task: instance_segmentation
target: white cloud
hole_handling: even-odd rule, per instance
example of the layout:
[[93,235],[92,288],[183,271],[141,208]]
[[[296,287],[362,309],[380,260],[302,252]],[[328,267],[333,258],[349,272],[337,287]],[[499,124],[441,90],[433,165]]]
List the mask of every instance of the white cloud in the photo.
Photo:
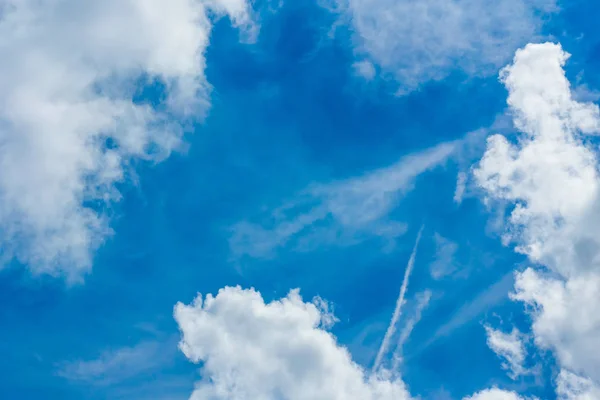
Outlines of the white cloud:
[[485,326],[487,337],[487,345],[503,360],[502,367],[509,372],[509,376],[514,379],[528,372],[524,366],[527,354],[523,340],[523,334],[515,328],[509,333],[505,333],[499,330],[496,330],[488,326]]
[[557,390],[558,400],[595,400],[600,398],[600,387],[595,384],[589,379],[583,378],[566,370],[561,370],[558,376],[557,383]]
[[459,308],[456,312],[449,316],[448,320],[440,324],[439,328],[433,334],[425,343],[422,348],[426,348],[442,338],[447,337],[466,324],[472,321],[486,311],[492,306],[504,300],[507,300],[513,283],[513,273],[508,273],[497,282],[484,289],[473,298]]
[[393,244],[393,240],[406,231],[406,224],[389,220],[388,215],[398,203],[402,196],[412,189],[413,182],[417,176],[444,163],[456,149],[456,143],[448,142],[424,151],[406,156],[392,166],[376,170],[359,177],[326,184],[313,185],[304,190],[297,199],[275,210],[260,224],[243,221],[233,226],[233,234],[230,240],[230,248],[235,257],[247,255],[251,257],[272,257],[277,249],[291,243],[299,251],[305,251],[324,243],[332,243],[344,245],[355,243],[369,235],[380,236],[388,240],[388,244]]
[[434,241],[436,246],[435,253],[435,258],[429,267],[431,276],[435,279],[440,279],[454,272],[457,268],[455,260],[455,255],[458,250],[458,244],[444,237],[437,233],[434,233]]
[[397,371],[403,360],[403,349],[417,323],[421,320],[423,311],[428,306],[432,296],[431,291],[427,290],[415,296],[417,303],[415,309],[411,318],[406,321],[400,332],[393,357],[394,360],[392,370]]
[[[179,302],[174,309],[174,315],[182,335],[179,347],[189,360],[200,365],[200,378],[189,400],[243,400],[247,399],[268,400],[280,399],[291,400],[408,400],[412,399],[397,371],[381,370],[376,374],[371,374],[353,361],[347,349],[338,344],[335,337],[325,329],[336,319],[330,312],[326,302],[318,298],[311,302],[304,302],[297,289],[291,290],[285,298],[265,302],[261,294],[253,289],[243,289],[238,286],[222,288],[216,295],[198,296],[190,306]],[[519,396],[515,392],[491,388],[477,393],[463,400],[536,400]],[[431,296],[427,291],[420,300],[417,315],[425,307]],[[588,400],[584,398],[570,398],[564,400]]]
[[353,67],[356,74],[362,77],[368,81],[372,80],[376,76],[376,71],[375,67],[371,61],[365,60],[361,60],[363,61],[358,61],[353,64]]
[[[109,0],[84,2],[73,0],[8,0],[3,2],[0,20],[0,123],[0,238],[6,260],[14,257],[29,265],[34,273],[65,274],[74,280],[90,267],[93,252],[110,232],[103,205],[120,198],[114,184],[123,180],[126,167],[133,159],[158,160],[180,145],[181,128],[169,120],[166,114],[180,118],[200,117],[207,110],[209,86],[204,76],[204,52],[209,42],[211,23],[208,13],[219,16],[228,14],[235,25],[251,28],[250,11],[244,0],[216,0],[206,1],[184,0]],[[145,76],[162,81],[166,86],[165,114],[132,101],[136,89],[135,80]]]
[[180,348],[191,361],[202,364],[200,371],[202,377],[190,399],[237,400],[247,399],[266,400],[272,399],[303,400],[400,400],[410,398],[403,382],[395,376],[370,375],[352,360],[348,351],[336,343],[335,337],[324,329],[323,322],[331,319],[326,312],[313,303],[304,303],[297,290],[292,290],[287,297],[266,303],[258,292],[237,287],[227,287],[220,290],[216,296],[207,295],[204,299],[200,296],[190,305],[176,304],[174,315],[182,334]]
[[98,358],[89,360],[75,360],[60,364],[57,375],[74,382],[80,382],[92,385],[113,386],[132,378],[164,367],[176,355],[175,343],[172,339],[164,342],[154,341],[144,341],[132,347],[125,347],[108,350],[101,354]]
[[521,273],[517,274],[514,299],[522,301],[531,306],[531,311],[534,318],[532,327],[536,344],[541,348],[555,351],[558,359],[563,367],[585,374],[600,383],[600,355],[597,350],[600,346],[600,316],[597,311],[597,305],[600,301],[600,274],[596,273],[586,274],[565,280],[546,277],[532,269],[528,269]]
[[515,49],[536,37],[542,24],[542,15],[556,10],[556,0],[514,0],[491,2],[475,0],[320,0],[324,6],[341,15],[342,21],[348,21],[354,33],[357,54],[367,56],[385,72],[395,76],[404,90],[414,90],[420,83],[444,78],[457,66],[471,74],[482,75],[494,74],[511,56]]
[[396,302],[395,308],[374,362],[373,371],[378,371],[383,360],[383,357],[387,355],[389,344],[397,328],[398,321],[401,315],[402,309],[405,302],[405,298],[411,273],[413,269],[420,240],[423,232],[424,226],[421,226],[416,238],[411,254],[406,267],[403,280],[400,289],[399,295]]
[[597,131],[600,119],[598,107],[590,103],[578,103],[571,98],[568,82],[562,68],[568,56],[559,45],[546,43],[537,45],[529,45],[516,53],[514,63],[502,71],[502,79],[509,91],[508,103],[515,117],[515,125],[523,134],[516,145],[509,142],[503,135],[493,135],[488,140],[488,147],[474,174],[477,181],[491,200],[512,202],[515,206],[509,218],[509,227],[504,239],[518,243],[517,250],[527,255],[532,261],[541,263],[568,277],[571,271],[589,267],[582,265],[593,261],[594,253],[585,255],[577,249],[590,250],[598,244],[585,228],[590,225],[584,221],[595,204],[599,186],[596,155],[581,140],[579,133]]
[[515,126],[521,133],[514,144],[500,134],[490,137],[485,155],[473,172],[477,182],[484,190],[490,204],[507,203],[514,206],[508,217],[504,239],[517,245],[516,250],[526,255],[532,262],[542,264],[550,269],[545,273],[530,268],[516,275],[515,292],[512,297],[528,304],[533,318],[533,331],[535,343],[542,348],[553,350],[561,366],[582,375],[582,379],[600,383],[600,355],[596,349],[600,346],[600,322],[595,305],[600,302],[600,246],[598,241],[599,209],[598,197],[600,186],[596,151],[582,135],[598,132],[600,125],[600,113],[597,105],[575,101],[563,67],[569,56],[557,43],[529,44],[516,53],[513,63],[502,71],[501,78],[509,92],[508,103],[513,113]]
[[487,389],[477,393],[470,397],[466,397],[462,400],[527,400],[516,393],[512,391],[507,391],[496,388]]
[[455,191],[454,196],[454,202],[460,205],[462,203],[464,196],[466,188],[467,178],[468,177],[466,173],[461,171],[457,174],[457,178]]

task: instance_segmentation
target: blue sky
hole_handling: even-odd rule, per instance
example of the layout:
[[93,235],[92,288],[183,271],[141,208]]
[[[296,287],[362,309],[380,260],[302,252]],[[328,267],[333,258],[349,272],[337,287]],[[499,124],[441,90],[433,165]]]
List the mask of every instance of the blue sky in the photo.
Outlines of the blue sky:
[[595,241],[600,175],[597,170],[598,91],[600,87],[598,11],[594,1],[509,0],[497,5],[489,1],[325,0],[315,2],[222,0],[32,1],[0,0],[0,59],[6,60],[0,68],[0,235],[3,266],[0,272],[0,386],[6,399],[193,399],[503,400],[546,399],[583,400],[600,398],[600,322],[593,307],[600,299],[599,243]]

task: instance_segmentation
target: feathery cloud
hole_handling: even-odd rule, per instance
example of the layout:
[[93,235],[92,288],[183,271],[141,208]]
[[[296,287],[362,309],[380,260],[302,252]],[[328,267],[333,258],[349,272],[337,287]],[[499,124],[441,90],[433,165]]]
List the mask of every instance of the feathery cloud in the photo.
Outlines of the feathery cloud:
[[229,242],[231,251],[234,257],[250,256],[256,258],[266,258],[273,257],[279,248],[290,245],[299,251],[306,251],[324,243],[332,243],[343,245],[355,243],[367,236],[379,236],[393,244],[395,238],[405,233],[406,225],[401,222],[389,220],[388,215],[396,206],[403,196],[411,190],[416,177],[445,163],[457,148],[457,142],[448,142],[423,151],[405,156],[394,165],[376,170],[361,176],[331,183],[311,185],[300,194],[299,198],[273,211],[260,223],[241,221],[232,227],[232,235]]
[[441,80],[458,67],[473,75],[492,75],[509,60],[515,50],[538,36],[542,23],[542,15],[556,12],[556,0],[511,0],[499,2],[483,2],[476,0],[321,0],[322,5],[339,14],[342,22],[348,22],[354,34],[356,53],[361,57],[367,57],[387,74],[394,76],[404,92],[414,90],[421,84],[431,80]]

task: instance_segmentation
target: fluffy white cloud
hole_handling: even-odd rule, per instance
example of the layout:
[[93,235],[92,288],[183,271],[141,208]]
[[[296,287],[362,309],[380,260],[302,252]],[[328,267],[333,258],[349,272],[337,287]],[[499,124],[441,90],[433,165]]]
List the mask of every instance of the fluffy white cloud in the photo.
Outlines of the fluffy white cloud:
[[243,221],[234,225],[230,245],[231,251],[237,257],[245,255],[253,257],[271,257],[277,248],[292,244],[296,250],[304,251],[324,243],[349,244],[358,242],[366,235],[375,235],[388,239],[388,243],[393,244],[393,240],[406,231],[406,224],[389,220],[388,215],[398,203],[402,196],[411,190],[416,177],[446,162],[459,145],[454,142],[448,142],[426,150],[406,156],[394,165],[376,170],[361,176],[327,184],[312,185],[304,190],[297,199],[275,210],[260,224]]
[[512,0],[492,2],[483,2],[478,0],[320,0],[323,5],[340,14],[341,18],[351,24],[358,54],[367,56],[385,72],[395,76],[404,90],[412,90],[425,81],[444,78],[457,65],[471,74],[494,74],[511,56],[516,49],[536,37],[542,22],[542,14],[554,11],[556,7],[556,0]]
[[[325,301],[317,297],[311,302],[303,302],[298,290],[291,290],[285,298],[265,302],[261,294],[253,289],[243,289],[238,286],[222,288],[215,297],[209,294],[203,298],[200,294],[190,306],[179,302],[175,307],[174,315],[182,335],[179,347],[189,360],[200,365],[200,378],[189,400],[409,400],[413,399],[398,374],[382,369],[376,374],[370,374],[351,359],[350,353],[336,342],[336,338],[326,330],[335,320]],[[491,387],[463,400],[528,400],[514,392]],[[584,382],[570,379],[570,392],[578,393],[587,388]],[[426,293],[417,313],[427,304],[430,294]],[[564,400],[587,400],[587,398],[569,397]],[[407,336],[413,326],[407,326]]]
[[[209,16],[229,15],[235,25],[251,28],[250,11],[245,0],[96,0],[83,2],[75,0],[4,0],[0,7],[0,207],[0,239],[5,259],[17,258],[30,266],[34,273],[65,274],[74,279],[90,267],[92,253],[110,232],[106,216],[101,210],[119,197],[114,185],[124,178],[125,170],[134,159],[159,160],[180,144],[181,128],[171,122],[167,115],[179,118],[199,117],[207,110],[209,86],[204,76],[204,52],[209,42],[211,23]],[[160,80],[166,88],[164,113],[132,101],[136,88],[136,79]]]
[[514,115],[515,125],[522,133],[517,144],[510,143],[506,137],[499,135],[490,136],[484,157],[474,171],[475,178],[491,200],[501,200],[516,204],[509,217],[509,228],[505,236],[505,241],[515,241],[518,245],[517,250],[525,254],[533,261],[546,265],[565,276],[569,276],[571,272],[588,268],[595,256],[594,249],[598,248],[594,232],[587,229],[590,225],[585,222],[596,203],[599,185],[596,154],[584,144],[579,133],[596,131],[600,125],[599,107],[590,103],[579,103],[572,99],[568,81],[562,68],[568,56],[559,45],[546,43],[535,45],[529,45],[517,52],[513,64],[503,70],[501,77],[509,92],[508,103]]
[[485,328],[487,336],[487,344],[499,357],[503,359],[502,367],[508,371],[510,378],[515,379],[526,372],[524,365],[527,353],[523,341],[523,335],[515,328],[509,333],[505,333],[487,326]]
[[583,135],[598,132],[600,125],[600,113],[597,105],[574,100],[563,67],[569,56],[557,43],[529,44],[516,53],[513,64],[503,70],[501,77],[509,92],[508,103],[514,116],[515,127],[522,133],[514,144],[502,136],[496,135],[489,138],[486,153],[473,172],[477,182],[483,188],[490,203],[501,202],[512,204],[504,239],[517,245],[516,249],[532,261],[550,268],[547,274],[530,268],[517,274],[513,298],[529,304],[533,319],[533,332],[536,345],[554,351],[561,366],[586,376],[596,383],[600,381],[600,356],[597,350],[600,345],[600,322],[595,305],[600,302],[600,280],[599,207],[598,198],[600,182],[596,152]]
[[595,400],[600,398],[600,388],[589,379],[583,378],[566,370],[561,370],[558,376],[557,383],[557,390],[558,400]]
[[463,398],[463,400],[527,400],[516,393],[511,391],[507,391],[496,388],[487,389],[477,393],[472,396]]
[[514,299],[523,301],[531,306],[533,317],[533,330],[536,344],[541,348],[554,350],[562,366],[575,371],[583,373],[600,383],[600,355],[597,350],[600,346],[600,316],[597,311],[597,305],[600,301],[600,273],[588,273],[565,280],[557,279],[544,276],[532,269],[528,269],[516,276]]
[[403,382],[394,376],[370,375],[352,360],[348,351],[336,343],[335,337],[324,329],[333,317],[319,305],[323,302],[303,302],[297,290],[292,290],[287,297],[266,303],[258,292],[237,287],[227,287],[220,290],[216,296],[207,295],[204,299],[200,295],[191,305],[177,304],[173,313],[182,333],[180,348],[191,361],[201,364],[201,377],[190,399],[195,400],[240,400],[244,399],[271,400],[279,399],[294,400],[400,400],[411,399]]

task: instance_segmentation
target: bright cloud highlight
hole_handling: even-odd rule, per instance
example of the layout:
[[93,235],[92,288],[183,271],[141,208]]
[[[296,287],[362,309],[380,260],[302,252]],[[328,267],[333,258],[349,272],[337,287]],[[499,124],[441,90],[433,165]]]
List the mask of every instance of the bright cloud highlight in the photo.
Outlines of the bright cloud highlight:
[[[474,171],[475,177],[491,204],[504,203],[510,204],[512,208],[508,217],[505,240],[516,244],[517,251],[524,254],[533,262],[548,267],[550,273],[531,267],[517,274],[513,298],[527,304],[533,318],[533,331],[535,343],[541,348],[552,350],[556,355],[561,366],[584,376],[591,383],[600,381],[600,356],[596,350],[600,344],[600,321],[594,306],[600,302],[600,273],[598,231],[598,191],[600,184],[596,151],[586,134],[597,133],[600,126],[600,113],[597,105],[575,101],[563,67],[569,56],[557,43],[529,44],[516,53],[513,63],[502,71],[501,78],[509,92],[508,103],[514,116],[515,127],[521,132],[515,143],[500,135],[490,137],[485,155]],[[559,384],[558,391],[565,398],[587,398],[573,396]]]
[[202,364],[200,372],[202,377],[190,399],[239,400],[245,399],[272,400],[276,399],[297,400],[407,400],[411,398],[402,381],[392,376],[371,375],[353,361],[348,351],[337,343],[335,337],[324,329],[323,322],[332,319],[329,314],[317,306],[320,302],[303,302],[297,290],[293,290],[283,299],[266,302],[258,291],[226,286],[215,296],[198,297],[191,305],[177,304],[174,313],[182,334],[180,348],[191,361]]
[[[251,30],[250,8],[244,0],[212,1],[178,0],[166,2],[161,0],[56,1],[11,0],[3,2],[0,13],[0,132],[0,235],[5,261],[15,257],[35,273],[64,274],[75,280],[90,268],[94,251],[110,233],[106,207],[120,198],[115,184],[123,180],[128,169],[138,160],[159,161],[181,143],[182,129],[171,117],[176,116],[181,120],[200,117],[207,111],[210,87],[204,76],[204,52],[208,45],[211,26],[209,15],[230,17],[234,24]],[[157,80],[165,85],[166,97],[160,110],[135,102],[136,81],[140,79],[150,82]]]

